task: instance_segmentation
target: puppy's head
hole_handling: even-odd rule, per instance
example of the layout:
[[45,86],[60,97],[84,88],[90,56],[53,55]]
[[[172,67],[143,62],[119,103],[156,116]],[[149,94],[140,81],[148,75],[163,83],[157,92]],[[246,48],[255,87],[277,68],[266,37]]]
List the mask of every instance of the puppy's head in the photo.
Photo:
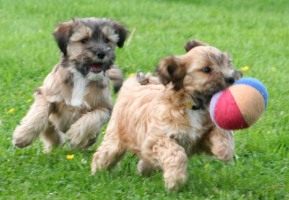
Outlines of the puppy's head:
[[222,52],[215,47],[209,46],[197,41],[189,41],[185,46],[187,53],[181,56],[171,56],[166,58],[161,61],[157,69],[158,75],[161,82],[165,85],[172,83],[174,91],[183,89],[185,93],[188,93],[198,105],[198,106],[203,107],[207,105],[214,94],[219,91],[224,89],[232,84],[241,77],[241,72],[234,70],[232,64],[229,54]]
[[114,63],[115,57],[115,46],[122,47],[127,35],[127,31],[125,27],[119,23],[110,19],[102,18],[83,18],[81,19],[73,19],[72,21],[61,23],[59,24],[53,34],[57,43],[59,48],[63,54],[64,66],[70,67],[72,66],[76,68],[76,70],[86,76],[89,72],[97,74],[110,68],[110,66]]

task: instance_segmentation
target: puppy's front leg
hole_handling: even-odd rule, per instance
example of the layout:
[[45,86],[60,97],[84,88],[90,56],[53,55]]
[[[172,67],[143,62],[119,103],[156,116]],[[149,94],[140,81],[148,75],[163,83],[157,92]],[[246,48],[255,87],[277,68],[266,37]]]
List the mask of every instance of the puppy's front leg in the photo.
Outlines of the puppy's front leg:
[[110,114],[110,110],[106,108],[100,108],[102,109],[97,109],[90,112],[84,115],[73,124],[72,124],[70,128],[67,132],[67,138],[72,148],[79,148],[84,149],[88,147],[93,144],[96,140],[99,132],[100,132],[102,126],[108,121]]
[[98,148],[96,152],[94,153],[91,165],[91,174],[95,174],[96,171],[100,171],[106,169],[110,169],[114,167],[122,157],[122,156],[125,152],[125,146],[119,136],[116,128],[112,127],[108,127],[103,140],[101,144]]
[[224,161],[228,161],[232,160],[234,153],[234,141],[233,132],[224,130],[217,127],[215,127],[206,135],[202,145],[204,145],[206,149],[207,149],[211,152],[210,153],[214,155],[219,159]]
[[122,71],[117,67],[115,65],[110,69],[108,71],[108,76],[113,82],[114,92],[117,93],[120,89],[122,85],[123,81],[122,75]]
[[48,125],[48,120],[51,109],[52,104],[46,101],[39,91],[36,91],[35,96],[35,101],[26,115],[21,121],[20,125],[16,128],[13,134],[13,138],[12,143],[16,146],[20,148],[21,148],[25,147],[29,145],[39,136],[40,132],[44,131],[47,129]]

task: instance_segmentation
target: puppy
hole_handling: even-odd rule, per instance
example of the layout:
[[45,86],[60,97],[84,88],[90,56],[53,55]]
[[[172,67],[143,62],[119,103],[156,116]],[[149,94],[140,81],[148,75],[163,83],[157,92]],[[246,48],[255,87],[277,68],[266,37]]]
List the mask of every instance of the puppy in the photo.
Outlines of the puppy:
[[22,120],[20,124],[14,131],[12,143],[21,148],[29,145],[40,135],[44,143],[44,151],[49,152],[53,146],[64,143],[66,137],[71,146],[75,148],[85,149],[95,142],[103,124],[108,121],[113,106],[109,86],[109,75],[120,84],[114,87],[117,89],[121,86],[121,75],[120,70],[116,68],[112,68],[115,60],[115,46],[122,47],[127,35],[127,30],[121,23],[105,18],[81,18],[59,24],[53,34],[60,50],[62,51],[62,56],[59,62],[47,76],[41,86],[34,92],[35,101],[27,114]]
[[137,76],[127,79],[121,89],[105,134],[103,141],[93,156],[91,167],[92,175],[98,170],[110,168],[120,160],[125,151],[130,151],[137,155],[140,159],[138,166],[139,173],[143,175],[149,175],[154,169],[162,169],[166,188],[169,190],[178,190],[181,186],[187,182],[187,169],[188,157],[195,153],[206,152],[212,154],[225,161],[231,160],[233,156],[234,146],[233,136],[231,131],[222,130],[214,125],[211,120],[208,109],[209,103],[213,95],[217,92],[224,89],[233,83],[236,79],[240,77],[240,73],[233,69],[229,55],[212,46],[208,46],[196,41],[190,41],[186,44],[187,54],[179,56],[169,56],[160,61],[157,71],[159,79],[158,81],[153,77],[148,77],[147,84],[141,85]]

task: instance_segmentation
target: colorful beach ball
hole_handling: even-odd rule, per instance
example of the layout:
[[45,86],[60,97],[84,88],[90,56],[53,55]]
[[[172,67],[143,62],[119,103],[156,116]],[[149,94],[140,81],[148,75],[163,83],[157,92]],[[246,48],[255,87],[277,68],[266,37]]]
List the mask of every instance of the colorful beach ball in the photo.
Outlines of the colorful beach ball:
[[267,107],[268,95],[266,88],[263,83],[258,80],[254,78],[242,78],[237,81],[231,86],[225,90],[215,94],[211,100],[210,105],[210,112],[211,118],[216,125],[223,129],[230,130],[244,129],[249,127],[255,123],[262,115]]

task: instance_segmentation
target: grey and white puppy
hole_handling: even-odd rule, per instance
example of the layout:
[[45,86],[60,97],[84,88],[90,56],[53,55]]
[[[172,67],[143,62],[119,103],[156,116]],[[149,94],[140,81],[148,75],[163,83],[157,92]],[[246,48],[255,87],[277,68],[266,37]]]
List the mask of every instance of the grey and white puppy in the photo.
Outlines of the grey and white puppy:
[[[85,149],[95,142],[103,124],[108,120],[113,106],[109,86],[109,76],[120,84],[122,79],[120,69],[114,68],[115,54],[115,46],[122,47],[127,35],[127,30],[123,25],[116,21],[104,18],[83,18],[81,19],[74,19],[68,22],[64,22],[59,24],[53,34],[60,50],[62,51],[62,56],[59,62],[47,76],[42,85],[34,92],[35,101],[28,112],[14,132],[12,143],[21,148],[29,145],[40,135],[44,143],[46,152],[50,151],[52,147],[63,143],[67,139],[71,146],[76,148]],[[121,84],[114,87],[118,89]]]

